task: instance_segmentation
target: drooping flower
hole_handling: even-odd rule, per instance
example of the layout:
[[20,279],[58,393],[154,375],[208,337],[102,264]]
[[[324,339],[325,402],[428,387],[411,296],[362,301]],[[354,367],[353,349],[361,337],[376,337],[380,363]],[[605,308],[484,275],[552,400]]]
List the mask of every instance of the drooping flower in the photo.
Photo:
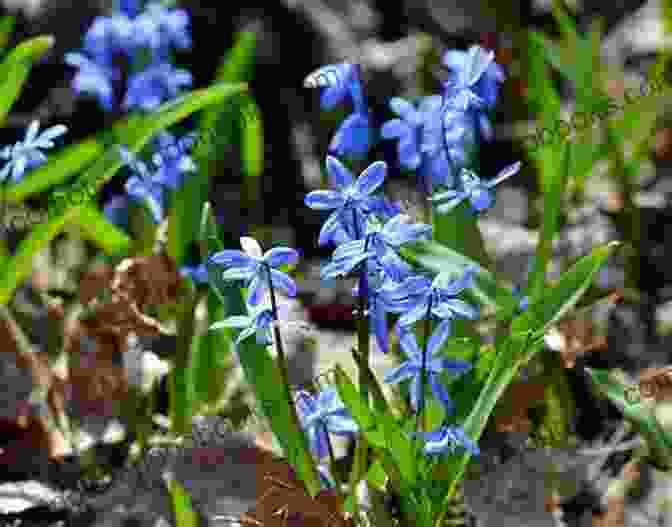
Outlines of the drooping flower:
[[335,155],[346,156],[358,159],[365,157],[371,145],[371,129],[370,114],[364,94],[360,77],[360,68],[358,64],[344,63],[322,66],[310,74],[304,79],[304,86],[311,88],[320,87],[325,89],[321,95],[321,105],[324,110],[331,110],[338,104],[348,101],[352,103],[353,111],[341,124],[330,144],[329,151]]
[[55,139],[67,132],[67,127],[63,125],[56,125],[48,128],[38,135],[39,127],[39,120],[33,120],[27,128],[23,141],[17,141],[14,145],[4,147],[0,152],[0,158],[6,160],[4,167],[0,171],[0,183],[4,183],[11,172],[11,179],[15,182],[19,182],[23,177],[26,171],[34,168],[46,162],[47,158],[45,154],[39,150],[53,149]]
[[299,256],[296,250],[285,247],[277,247],[263,253],[260,245],[255,239],[248,237],[241,237],[240,242],[244,251],[234,250],[223,250],[209,257],[210,264],[220,265],[229,268],[222,273],[222,280],[245,280],[248,291],[247,303],[253,306],[258,305],[264,292],[269,288],[268,274],[270,270],[272,285],[285,291],[289,296],[294,297],[297,293],[297,288],[295,283],[287,274],[275,268],[288,264],[295,264],[298,260]]
[[444,83],[447,98],[452,99],[457,106],[465,109],[471,102],[491,109],[495,107],[498,96],[499,86],[506,78],[503,68],[495,62],[495,56],[494,51],[485,49],[477,45],[473,45],[465,52],[457,50],[450,50],[445,53],[441,62],[451,71],[448,81]]
[[125,109],[138,108],[145,111],[155,110],[161,103],[177,96],[182,88],[191,86],[193,78],[190,72],[183,69],[175,68],[172,64],[165,62],[159,62],[151,65],[141,71],[130,76],[128,82],[128,87],[123,104]]
[[423,451],[429,455],[441,455],[445,453],[452,453],[459,447],[463,448],[475,456],[480,455],[480,450],[476,442],[466,435],[463,428],[459,426],[444,425],[438,430],[430,432],[412,433],[413,437],[420,436],[426,441]]
[[393,97],[389,103],[390,107],[400,118],[392,119],[384,123],[381,129],[381,137],[385,139],[399,138],[399,142],[397,146],[398,151],[399,163],[402,167],[411,170],[417,169],[421,162],[421,155],[420,146],[422,127],[425,120],[423,114],[423,102],[426,107],[432,103],[427,98],[422,101],[420,109],[416,110],[413,104],[398,97]]
[[[421,387],[421,379],[423,363],[423,352],[418,345],[416,337],[412,331],[402,330],[398,331],[400,337],[399,342],[408,359],[391,372],[386,375],[385,382],[391,384],[397,384],[403,380],[412,379],[410,391],[412,408],[417,411],[422,398]],[[435,345],[440,341],[431,338],[426,351],[425,367],[426,377],[435,397],[445,405],[448,412],[452,412],[453,404],[447,390],[442,384],[440,376],[443,371],[447,371],[452,375],[461,375],[469,370],[472,366],[468,362],[436,356],[440,349],[440,345]]]
[[355,181],[350,171],[335,157],[327,156],[326,161],[327,171],[336,190],[318,190],[310,192],[305,198],[305,204],[315,210],[334,210],[324,223],[320,233],[318,242],[321,246],[332,241],[334,235],[341,226],[351,239],[357,239],[364,234],[366,218],[371,211],[372,197],[373,192],[381,186],[385,179],[387,167],[383,161],[374,162],[365,169]]
[[446,200],[448,201],[437,206],[437,212],[442,213],[450,211],[464,201],[468,199],[472,208],[475,213],[481,212],[487,209],[492,205],[494,200],[491,190],[493,187],[517,173],[521,166],[521,162],[516,162],[500,171],[494,179],[484,181],[480,179],[476,173],[467,169],[462,169],[460,173],[460,178],[462,190],[450,190],[436,194],[428,199],[435,202]]
[[347,409],[339,397],[338,393],[334,387],[330,386],[321,390],[316,398],[308,392],[303,390],[297,392],[296,399],[297,413],[302,426],[307,433],[309,444],[311,449],[318,459],[323,459],[329,455],[328,446],[328,433],[349,436],[358,433],[358,427],[350,415]]

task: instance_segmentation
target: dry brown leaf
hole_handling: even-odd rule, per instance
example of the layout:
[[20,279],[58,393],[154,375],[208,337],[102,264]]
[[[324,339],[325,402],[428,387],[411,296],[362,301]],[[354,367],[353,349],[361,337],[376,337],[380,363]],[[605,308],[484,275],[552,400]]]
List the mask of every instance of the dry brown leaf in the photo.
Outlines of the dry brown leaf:
[[666,400],[672,398],[672,366],[658,368],[648,368],[644,369],[640,372],[639,389],[641,398],[653,398],[659,401]]
[[527,415],[528,409],[536,402],[543,400],[545,387],[543,383],[533,382],[514,381],[508,388],[504,398],[503,405],[495,414],[494,419],[495,429],[500,432],[529,432],[531,425]]
[[605,336],[595,334],[592,321],[585,319],[565,319],[558,323],[558,331],[564,336],[564,346],[559,350],[561,355],[564,367],[569,369],[575,367],[577,356],[590,352],[598,352],[607,350],[607,340]]
[[340,512],[340,499],[334,491],[323,490],[314,499],[309,496],[304,485],[296,476],[292,467],[285,460],[274,457],[271,453],[251,447],[243,450],[242,455],[250,458],[250,464],[256,467],[256,471],[258,495],[256,506],[240,516],[244,525],[263,525],[263,527],[287,527],[293,520],[304,527],[353,527],[352,520],[346,520]]

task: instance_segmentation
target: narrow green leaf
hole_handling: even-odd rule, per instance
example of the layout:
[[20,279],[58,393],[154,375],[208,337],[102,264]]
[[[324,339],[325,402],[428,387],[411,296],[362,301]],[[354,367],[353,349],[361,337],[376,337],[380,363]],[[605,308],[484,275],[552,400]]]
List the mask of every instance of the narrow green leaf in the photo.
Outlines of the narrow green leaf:
[[546,288],[538,299],[530,303],[528,310],[513,321],[511,330],[515,334],[524,334],[531,330],[536,334],[542,334],[556,321],[562,317],[577,304],[583,294],[589,287],[595,274],[606,261],[620,243],[614,241],[602,247],[594,249],[591,254],[580,259],[570,270],[563,274],[560,280],[554,287]]
[[335,379],[337,390],[342,402],[345,404],[353,418],[360,428],[363,433],[376,428],[376,422],[374,414],[364,402],[361,398],[355,386],[338,363],[335,368]]
[[571,156],[571,143],[565,142],[563,150],[552,150],[559,155],[557,157],[562,156],[562,161],[555,163],[546,163],[543,168],[548,171],[542,179],[544,185],[542,190],[543,202],[542,228],[537,246],[533,269],[529,278],[530,301],[532,302],[544,291],[546,271],[552,254],[552,244],[554,237],[558,234],[560,225],[560,218],[563,202],[565,183],[569,175]]
[[119,255],[126,254],[131,250],[133,243],[126,233],[121,230],[116,226],[108,221],[106,217],[96,208],[90,205],[80,207],[77,222],[81,229],[83,237],[90,240],[109,255]]
[[662,470],[672,470],[672,438],[666,434],[657,421],[651,407],[647,407],[638,397],[632,402],[628,396],[626,386],[612,377],[612,372],[604,370],[585,368],[597,388],[616,405],[623,414],[625,418],[632,422],[646,440],[655,464]]
[[2,82],[0,92],[0,126],[4,125],[8,113],[21,92],[29,73],[33,66],[54,44],[54,36],[40,36],[24,41],[12,50],[0,65],[0,78]]

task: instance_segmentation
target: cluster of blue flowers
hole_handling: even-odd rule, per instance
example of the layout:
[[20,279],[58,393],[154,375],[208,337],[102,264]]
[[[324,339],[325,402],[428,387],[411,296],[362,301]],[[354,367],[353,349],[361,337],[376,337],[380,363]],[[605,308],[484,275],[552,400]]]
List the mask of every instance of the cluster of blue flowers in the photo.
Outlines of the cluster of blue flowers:
[[[171,53],[172,49],[190,49],[192,43],[188,27],[190,19],[186,10],[166,7],[157,2],[149,2],[142,11],[137,0],[122,0],[110,16],[98,16],[85,35],[81,52],[66,53],[66,62],[78,69],[73,79],[73,88],[79,94],[85,93],[95,96],[105,111],[112,112],[120,106],[116,95],[126,90],[121,106],[122,111],[138,110],[148,112],[155,110],[163,103],[176,97],[183,88],[191,87],[193,78],[190,72],[173,67]],[[195,171],[196,167],[188,152],[195,142],[194,134],[189,134],[179,139],[163,131],[153,142],[152,167],[131,154],[125,147],[120,148],[120,157],[133,174],[126,182],[126,195],[112,198],[104,208],[106,217],[121,228],[128,229],[128,208],[130,200],[147,204],[153,220],[158,224],[164,219],[169,192],[174,191],[183,183],[185,174]],[[127,64],[130,70],[127,76],[122,73],[122,64]]]
[[[441,356],[440,350],[450,335],[452,322],[457,319],[477,320],[480,311],[457,297],[472,285],[475,269],[467,268],[462,276],[419,274],[400,257],[399,250],[402,245],[432,236],[432,226],[414,222],[395,204],[380,194],[388,169],[386,162],[374,161],[357,178],[336,156],[362,160],[375,140],[358,65],[345,63],[321,67],[306,77],[305,87],[322,87],[321,105],[324,110],[349,101],[354,111],[342,122],[330,144],[325,166],[333,188],[309,192],[304,201],[309,208],[329,212],[319,234],[318,245],[336,245],[330,262],[320,271],[323,281],[350,275],[360,278],[353,294],[360,299],[360,315],[369,317],[369,326],[382,353],[389,352],[388,315],[397,315],[396,331],[406,360],[384,378],[391,385],[410,379],[411,406],[417,414],[423,412],[426,380],[435,399],[443,404],[448,417],[456,411],[441,377],[445,372],[454,378],[470,370],[470,363]],[[444,214],[465,201],[475,216],[493,205],[492,187],[519,171],[520,163],[511,164],[490,180],[483,180],[467,167],[470,149],[480,138],[490,140],[493,131],[486,112],[494,108],[505,72],[494,61],[494,53],[473,45],[468,51],[447,51],[442,62],[450,71],[441,94],[422,98],[417,109],[410,102],[394,97],[389,105],[399,117],[382,124],[381,137],[398,139],[399,164],[406,169],[416,170],[439,214]],[[273,305],[260,305],[264,291],[280,288],[292,297],[297,293],[294,281],[275,267],[298,261],[298,254],[290,248],[275,248],[262,255],[261,247],[252,238],[240,238],[245,252],[225,250],[210,256],[208,265],[224,267],[223,280],[246,280],[249,317],[233,317],[212,326],[242,328],[238,342],[256,333],[259,343],[271,344],[270,327],[278,318]],[[308,435],[311,450],[321,460],[329,454],[329,433],[354,436],[359,430],[332,386],[326,386],[316,395],[300,390],[295,401],[300,421]],[[412,434],[424,438],[424,452],[429,455],[451,452],[460,446],[477,456],[479,449],[460,426],[445,423],[437,430]],[[432,332],[421,350],[414,326],[423,321]]]
[[187,28],[189,21],[188,13],[182,9],[169,9],[157,2],[149,3],[141,13],[137,1],[123,1],[111,16],[100,16],[96,18],[84,37],[84,45],[81,52],[66,53],[66,62],[78,69],[72,84],[77,93],[87,93],[95,96],[106,111],[113,111],[118,104],[114,96],[124,87],[119,85],[124,78],[120,64],[126,62],[130,65],[126,92],[122,104],[124,110],[138,109],[149,111],[155,109],[162,103],[175,97],[183,87],[191,87],[192,77],[188,71],[174,67],[170,60],[171,48],[186,49],[191,48],[191,38]]

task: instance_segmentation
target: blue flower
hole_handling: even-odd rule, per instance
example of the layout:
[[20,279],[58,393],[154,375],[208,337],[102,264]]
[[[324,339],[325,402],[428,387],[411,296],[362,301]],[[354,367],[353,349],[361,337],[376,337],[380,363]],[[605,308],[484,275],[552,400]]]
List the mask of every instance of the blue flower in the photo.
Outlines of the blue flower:
[[368,113],[364,113],[354,112],[345,119],[337,130],[329,146],[329,152],[333,155],[346,156],[356,159],[361,159],[365,157],[368,152],[371,145],[371,130],[370,117]]
[[183,276],[190,276],[193,281],[197,283],[203,284],[208,283],[208,273],[207,266],[202,263],[196,266],[183,266],[180,270],[180,274]]
[[306,391],[302,390],[297,393],[296,398],[297,413],[302,426],[306,430],[310,447],[314,454],[321,460],[329,455],[328,446],[328,433],[349,436],[358,433],[358,426],[353,420],[334,387],[328,387],[321,390],[317,398]]
[[528,310],[529,305],[529,298],[527,295],[523,295],[519,287],[515,286],[512,291],[513,295],[519,298],[519,302],[516,309],[520,312]]
[[457,447],[461,447],[465,449],[475,456],[480,455],[480,450],[476,442],[467,436],[462,427],[456,426],[444,425],[439,430],[431,432],[415,433],[410,434],[415,437],[420,436],[426,441],[423,451],[429,455],[440,455],[446,453],[453,453]]
[[454,112],[447,116],[453,119],[446,130],[444,123],[444,117],[448,112],[447,107],[443,104],[440,96],[430,96],[423,101],[424,105],[423,126],[421,130],[420,152],[422,156],[422,162],[419,168],[419,175],[426,183],[425,191],[429,191],[438,184],[453,187],[455,176],[451,162],[462,162],[465,156],[466,122],[461,114]]
[[271,325],[273,321],[273,314],[270,306],[266,305],[260,306],[249,306],[248,309],[251,312],[247,315],[237,316],[233,316],[221,321],[213,323],[208,329],[215,330],[223,328],[238,328],[242,330],[235,341],[236,345],[253,334],[256,334],[256,343],[264,345],[272,345],[273,339],[271,332]]
[[331,110],[337,105],[348,101],[352,102],[355,112],[368,113],[368,108],[363,93],[360,77],[359,65],[348,63],[341,63],[322,66],[304,78],[304,87],[312,88],[319,87],[325,89],[321,94],[321,106],[323,110]]
[[460,176],[462,186],[462,190],[450,190],[439,193],[429,198],[432,201],[437,201],[448,200],[447,202],[437,206],[437,212],[442,213],[450,211],[466,199],[468,199],[474,211],[481,212],[489,208],[492,204],[494,199],[490,190],[495,186],[506,179],[514,175],[520,170],[521,162],[516,162],[500,171],[493,180],[483,181],[472,170],[462,169]]
[[186,70],[175,68],[172,64],[164,62],[151,64],[145,69],[129,77],[127,93],[123,105],[125,109],[137,108],[147,111],[155,110],[163,102],[176,97],[182,88],[191,86],[193,79],[191,73]]
[[41,150],[53,148],[55,139],[67,132],[67,127],[63,125],[56,125],[48,128],[38,135],[39,127],[39,120],[33,120],[27,128],[23,141],[18,141],[14,145],[4,147],[0,152],[0,158],[6,160],[4,167],[0,171],[0,183],[4,183],[11,173],[11,178],[14,182],[18,182],[23,178],[25,171],[36,167],[44,163],[47,159],[46,155]]
[[403,313],[398,322],[400,327],[409,326],[418,321],[432,315],[442,321],[437,328],[437,339],[442,343],[448,335],[450,330],[450,321],[457,316],[469,319],[476,319],[479,314],[477,309],[455,297],[472,284],[474,269],[468,268],[462,278],[449,282],[449,277],[447,273],[441,273],[433,280],[421,275],[413,275],[403,281],[392,289],[387,290],[385,295],[389,310],[398,313]]
[[431,235],[432,226],[424,224],[411,224],[409,215],[398,214],[383,225],[370,217],[364,238],[343,243],[334,251],[332,262],[321,271],[321,278],[326,279],[344,275],[350,272],[360,263],[369,258],[375,257],[391,277],[397,279],[402,275],[408,274],[411,269],[398,255],[395,251],[404,244]]
[[162,182],[153,177],[145,163],[139,160],[124,146],[120,146],[119,151],[123,161],[135,174],[128,179],[125,185],[126,191],[129,197],[141,203],[147,204],[153,219],[157,224],[162,222],[164,218],[165,200]]
[[247,280],[246,286],[248,290],[247,303],[251,305],[258,305],[265,290],[269,288],[267,272],[270,268],[272,285],[283,290],[291,297],[296,296],[297,290],[295,282],[285,273],[274,268],[289,264],[295,264],[298,260],[298,253],[293,249],[285,247],[274,248],[263,254],[261,247],[255,239],[248,237],[241,237],[240,242],[244,252],[236,250],[224,250],[214,254],[209,259],[210,263],[224,266],[229,268],[222,274],[222,280]]
[[327,171],[336,190],[317,190],[309,193],[305,198],[305,204],[309,207],[316,210],[331,210],[336,209],[326,220],[321,230],[318,242],[321,247],[332,240],[339,227],[343,228],[351,239],[356,239],[364,234],[366,216],[370,213],[372,201],[371,194],[383,184],[385,178],[387,167],[383,161],[374,162],[365,169],[355,181],[350,171],[337,159],[327,155],[326,162]]
[[[412,408],[417,411],[419,407],[419,403],[422,398],[421,387],[421,378],[423,358],[423,353],[419,347],[415,335],[410,331],[402,330],[398,332],[400,345],[408,358],[403,364],[385,376],[385,382],[391,384],[397,384],[403,380],[412,379],[412,383],[410,391]],[[472,367],[467,361],[454,360],[444,357],[436,357],[441,345],[436,345],[438,339],[430,339],[427,350],[425,369],[430,386],[436,398],[446,406],[448,412],[452,412],[453,404],[446,389],[441,382],[440,374],[444,371],[448,371],[452,375],[461,375]]]
[[78,69],[72,81],[73,88],[77,94],[86,93],[95,96],[106,111],[112,111],[114,104],[114,82],[119,81],[121,76],[118,68],[105,64],[98,63],[91,60],[81,53],[65,53],[65,62]]
[[372,135],[369,109],[363,91],[360,75],[360,68],[358,64],[340,63],[321,67],[309,74],[304,81],[304,86],[312,88],[317,87],[325,88],[321,95],[321,105],[324,110],[331,110],[338,104],[348,101],[352,101],[353,111],[341,124],[330,144],[329,149],[332,154],[348,156],[357,159],[365,157],[371,145]]
[[134,18],[139,13],[140,9],[139,10],[138,0],[118,0],[117,5],[118,3],[118,10],[129,17]]
[[385,122],[381,128],[381,137],[388,139],[399,138],[398,148],[399,164],[406,169],[415,170],[421,165],[421,154],[420,145],[422,137],[422,130],[426,117],[426,113],[436,101],[440,102],[440,96],[436,99],[424,98],[418,110],[410,103],[399,97],[393,97],[390,101],[390,108],[400,117]]
[[193,160],[186,152],[194,143],[194,137],[190,134],[179,139],[168,133],[164,132],[159,135],[157,139],[157,152],[153,155],[152,160],[156,167],[155,178],[173,191],[180,187],[184,181],[184,176],[185,172],[192,172],[196,171],[196,166]]
[[503,68],[494,61],[495,53],[491,50],[486,50],[476,45],[470,47],[467,52],[452,50],[446,52],[441,62],[452,71],[449,80],[445,85],[449,97],[458,98],[461,105],[473,102],[491,109],[495,107],[498,96],[499,86],[506,78]]
[[179,49],[189,49],[192,43],[188,28],[189,22],[189,15],[185,9],[168,9],[157,2],[149,4],[146,8],[134,21],[134,40],[138,46],[146,47],[154,51],[154,59],[167,59],[167,52],[171,45]]
[[[366,285],[366,289],[368,312],[370,318],[369,331],[375,336],[379,349],[384,353],[389,353],[389,331],[387,321],[387,314],[388,310],[385,300],[385,294],[386,290],[394,286],[391,277],[387,274],[384,266],[375,262],[366,262],[366,268],[367,276]],[[353,288],[353,296],[359,297],[359,284]]]
[[96,62],[103,65],[111,66],[114,55],[122,53],[130,57],[132,56],[134,51],[133,38],[134,31],[133,24],[129,18],[123,14],[115,14],[112,16],[100,16],[95,18],[93,23],[84,36],[84,50],[94,57]]

